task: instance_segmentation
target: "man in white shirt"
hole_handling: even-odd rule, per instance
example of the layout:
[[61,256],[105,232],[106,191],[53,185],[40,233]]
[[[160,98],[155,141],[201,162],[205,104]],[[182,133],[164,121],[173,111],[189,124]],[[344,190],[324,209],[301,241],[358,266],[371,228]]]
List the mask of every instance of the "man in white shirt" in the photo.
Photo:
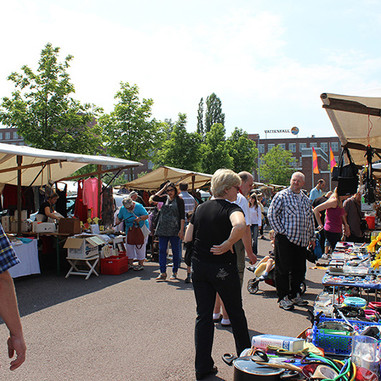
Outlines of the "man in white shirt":
[[245,251],[252,265],[258,260],[252,249],[252,245],[250,225],[249,205],[247,197],[251,190],[253,185],[253,176],[248,172],[244,171],[237,174],[241,177],[241,185],[235,203],[240,206],[243,211],[245,216],[246,226],[246,230],[242,239],[237,242],[234,246],[235,251],[237,256],[237,264],[241,285],[242,288],[244,274],[245,264]]

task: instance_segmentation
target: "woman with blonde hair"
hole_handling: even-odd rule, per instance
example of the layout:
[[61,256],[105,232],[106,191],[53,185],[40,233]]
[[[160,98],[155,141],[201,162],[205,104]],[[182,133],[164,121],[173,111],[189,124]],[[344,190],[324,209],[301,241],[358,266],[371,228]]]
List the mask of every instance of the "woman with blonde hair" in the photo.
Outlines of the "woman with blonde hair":
[[241,239],[246,229],[246,224],[243,212],[240,207],[233,203],[237,199],[237,195],[241,181],[240,177],[232,171],[227,169],[220,169],[215,172],[211,181],[211,191],[214,198],[199,205],[195,211],[187,228],[184,241],[188,242],[193,241],[192,264],[193,271],[192,280],[197,306],[197,315],[195,329],[195,337],[196,357],[195,361],[196,379],[200,380],[217,373],[212,356],[212,349],[214,332],[213,309],[217,293],[220,295],[230,319],[238,355],[246,348],[251,346],[245,314],[242,305],[241,287],[238,272],[236,255],[233,250],[233,244]]
[[[333,251],[338,241],[340,241],[343,234],[343,225],[345,235],[350,235],[350,229],[347,220],[347,214],[343,206],[343,201],[350,197],[349,195],[341,196],[338,195],[337,188],[335,188],[334,192],[328,200],[314,208],[313,210],[318,226],[317,228],[320,232],[324,227],[325,236],[331,247]],[[326,214],[324,226],[323,226],[320,212],[324,211],[326,209]]]

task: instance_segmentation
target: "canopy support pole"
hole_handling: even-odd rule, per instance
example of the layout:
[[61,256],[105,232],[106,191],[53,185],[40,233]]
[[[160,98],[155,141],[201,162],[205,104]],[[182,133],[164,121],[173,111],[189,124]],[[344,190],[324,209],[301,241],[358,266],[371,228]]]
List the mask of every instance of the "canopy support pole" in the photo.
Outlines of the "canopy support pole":
[[17,155],[17,167],[18,165],[17,174],[17,217],[18,215],[17,222],[17,234],[21,236],[21,218],[22,198],[22,192],[21,183],[22,185],[21,178],[22,175],[21,168],[23,156]]

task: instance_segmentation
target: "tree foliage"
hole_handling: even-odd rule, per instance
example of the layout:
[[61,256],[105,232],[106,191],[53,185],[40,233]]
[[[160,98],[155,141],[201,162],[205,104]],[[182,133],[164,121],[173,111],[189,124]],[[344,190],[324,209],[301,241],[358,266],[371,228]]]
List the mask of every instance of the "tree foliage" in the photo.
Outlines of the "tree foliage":
[[291,164],[294,162],[295,158],[292,157],[292,153],[288,151],[277,145],[270,150],[264,155],[261,158],[260,172],[261,178],[264,182],[276,184],[281,185],[288,185],[292,174],[295,171]]
[[172,127],[170,138],[163,141],[162,145],[155,156],[151,159],[155,162],[156,166],[164,165],[173,166],[178,168],[196,171],[200,171],[200,166],[201,158],[200,154],[202,137],[197,133],[188,133],[186,129],[186,114],[178,113],[178,119]]
[[236,172],[247,171],[251,173],[257,168],[258,148],[257,150],[255,142],[248,138],[248,134],[241,129],[239,129],[236,127],[229,138],[227,139],[227,143],[229,154],[233,160],[233,165],[232,169]]
[[153,99],[147,99],[139,100],[139,88],[135,85],[131,85],[127,82],[120,82],[120,89],[115,96],[117,102],[114,106],[114,110],[109,114],[105,114],[99,119],[99,123],[102,127],[107,140],[106,145],[108,154],[115,157],[138,161],[142,159],[149,159],[150,154],[157,144],[161,124],[154,119],[151,111],[153,103]]
[[204,121],[203,123],[204,113],[203,98],[201,98],[200,103],[199,101],[197,120],[197,133],[199,133],[202,137],[204,134]]
[[75,90],[67,71],[74,56],[68,55],[63,62],[58,62],[59,48],[48,43],[42,51],[36,72],[26,65],[21,68],[22,73],[13,72],[7,79],[14,83],[15,87],[11,97],[3,97],[0,109],[0,122],[9,127],[16,127],[19,135],[23,137],[25,142],[33,147],[68,152],[93,154],[101,150],[102,134],[101,128],[96,124],[95,119],[101,110],[93,105],[87,104],[82,105],[71,97]]
[[210,131],[206,133],[205,137],[205,141],[202,145],[202,171],[206,173],[213,174],[217,169],[222,168],[227,168],[231,169],[233,166],[233,158],[229,155],[229,151],[225,136],[225,127],[221,124],[217,123],[212,125]]
[[217,97],[215,93],[212,93],[211,95],[207,97],[206,102],[205,122],[204,129],[205,133],[210,131],[213,124],[220,124],[224,126],[225,119],[225,115],[222,111],[222,104],[221,100]]

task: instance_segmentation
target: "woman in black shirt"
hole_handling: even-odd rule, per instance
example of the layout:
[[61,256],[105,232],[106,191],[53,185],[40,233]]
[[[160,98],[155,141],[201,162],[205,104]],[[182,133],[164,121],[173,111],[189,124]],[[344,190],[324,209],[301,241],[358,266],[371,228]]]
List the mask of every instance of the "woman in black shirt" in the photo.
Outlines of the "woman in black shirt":
[[220,296],[230,318],[238,356],[246,348],[251,347],[246,318],[242,306],[242,299],[240,282],[237,269],[236,256],[233,250],[233,244],[243,237],[246,226],[244,215],[240,207],[232,203],[236,200],[241,180],[237,174],[227,169],[220,169],[215,172],[211,181],[211,191],[214,198],[198,206],[187,229],[184,241],[188,242],[193,240],[193,251],[192,264],[193,270],[192,279],[197,306],[197,316],[195,328],[195,335],[196,357],[195,362],[196,378],[200,380],[212,374],[216,374],[217,370],[211,355],[214,331],[213,310],[217,292]]

